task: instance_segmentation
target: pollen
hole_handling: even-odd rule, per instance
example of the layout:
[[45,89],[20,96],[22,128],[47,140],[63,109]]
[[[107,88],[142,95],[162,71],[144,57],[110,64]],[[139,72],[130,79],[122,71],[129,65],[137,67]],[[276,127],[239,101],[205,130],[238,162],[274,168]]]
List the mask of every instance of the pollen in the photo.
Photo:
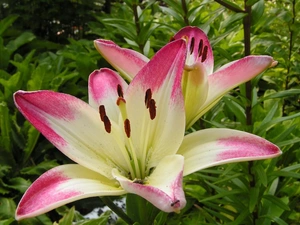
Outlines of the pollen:
[[150,88],[148,89],[147,90],[145,94],[145,104],[146,108],[149,108],[149,103],[152,98],[152,93]]
[[104,126],[107,133],[110,133],[111,131],[111,123],[108,117],[105,115],[104,118],[103,123],[104,121]]
[[123,98],[123,90],[120,84],[118,84],[117,87],[117,92],[119,97]]
[[150,88],[148,89],[147,90],[145,94],[145,105],[148,110],[149,110],[150,118],[152,121],[156,116],[156,103],[154,99],[152,97],[152,92]]
[[106,116],[106,113],[104,105],[100,105],[99,108],[99,112],[101,121],[104,121],[104,116]]
[[195,39],[193,36],[191,39],[190,50],[190,54],[192,54],[194,50]]
[[201,38],[198,48],[198,57],[201,57],[203,49],[203,41]]
[[154,99],[151,99],[149,102],[149,107],[150,119],[153,120],[156,116],[156,103]]
[[104,127],[107,133],[110,133],[111,131],[111,123],[107,115],[106,116],[106,111],[104,105],[100,105],[99,108],[99,112],[101,121],[104,123]]
[[201,62],[203,63],[206,59],[207,58],[208,48],[209,47],[205,46],[204,49],[202,56]]
[[124,129],[127,137],[130,138],[131,130],[130,122],[129,119],[125,119],[124,122]]

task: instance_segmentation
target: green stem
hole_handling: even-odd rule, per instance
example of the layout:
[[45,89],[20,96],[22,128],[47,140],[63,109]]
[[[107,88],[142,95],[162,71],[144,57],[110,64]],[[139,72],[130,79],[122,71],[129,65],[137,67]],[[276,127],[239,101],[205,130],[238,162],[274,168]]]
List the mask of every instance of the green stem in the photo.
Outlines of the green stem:
[[189,21],[187,17],[188,12],[187,5],[185,0],[181,0],[182,6],[184,13],[183,18],[184,16],[184,21],[186,25],[189,25]]
[[[251,6],[248,6],[247,3],[248,0],[244,0],[245,10],[245,12],[248,14],[244,17],[243,21],[244,33],[244,46],[245,56],[247,56],[251,54]],[[250,127],[252,124],[252,110],[251,106],[252,96],[252,86],[251,81],[247,81],[245,85],[246,89],[246,97],[248,101],[245,109],[246,117],[246,124]]]
[[106,197],[101,197],[102,202],[106,205],[115,213],[121,218],[128,224],[134,224],[134,223],[127,215],[123,210],[114,204],[110,197],[108,197],[104,196]]
[[[295,22],[296,13],[295,4],[296,6],[296,1],[294,0],[292,2],[292,14],[293,16],[291,24],[289,26],[289,34],[290,38],[289,43],[289,52],[287,66],[287,75],[285,81],[285,90],[287,90],[289,89],[289,85],[290,79],[289,75],[291,68],[291,62],[293,47],[293,38],[294,34],[293,29],[291,29]],[[283,98],[282,114],[283,116],[286,115],[285,110],[287,103],[285,98]]]

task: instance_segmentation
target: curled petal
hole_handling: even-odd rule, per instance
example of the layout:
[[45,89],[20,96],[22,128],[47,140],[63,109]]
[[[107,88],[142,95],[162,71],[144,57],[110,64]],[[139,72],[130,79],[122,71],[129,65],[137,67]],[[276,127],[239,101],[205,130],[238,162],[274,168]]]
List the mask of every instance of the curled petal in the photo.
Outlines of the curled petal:
[[178,212],[186,205],[186,201],[182,187],[183,170],[184,158],[179,155],[174,155],[170,156],[167,156],[162,159],[154,170],[152,174],[144,180],[138,180],[132,181],[121,175],[117,170],[113,170],[113,174],[115,178],[119,181],[121,185],[127,192],[136,194],[146,199],[147,200],[159,209],[165,212]]
[[183,143],[178,152],[180,154],[184,156],[185,160],[184,176],[205,168],[228,163],[272,158],[281,154],[280,150],[277,146],[266,140],[258,136],[244,132],[235,130],[219,128],[213,128],[211,129],[207,129],[195,132],[185,136]]
[[127,83],[114,71],[109,69],[103,68],[105,69],[95,70],[89,77],[89,83],[88,87],[89,93],[89,104],[98,111],[99,105],[104,105],[106,110],[106,114],[107,114],[109,118],[115,121],[118,121],[119,115],[119,108],[117,107],[116,100],[118,99],[119,95],[125,92],[127,88]]
[[94,41],[94,44],[96,48],[103,57],[118,71],[128,80],[131,81],[139,71],[149,60],[148,58],[141,54],[135,51],[128,49],[122,48],[115,44],[114,42],[106,40],[99,39]]
[[213,54],[212,49],[207,36],[202,30],[197,27],[192,26],[188,26],[183,28],[175,34],[174,38],[175,40],[180,39],[185,39],[187,42],[187,53],[186,66],[189,67],[189,66],[193,67],[193,65],[197,63],[201,63],[204,69],[205,73],[205,74],[209,75],[213,72],[214,62]]
[[97,173],[79,165],[73,164],[69,164],[56,167],[48,171],[39,177],[28,189],[20,201],[16,211],[16,220],[37,216],[58,207],[74,201],[90,197],[101,196],[110,196],[121,195],[127,193],[113,181]]

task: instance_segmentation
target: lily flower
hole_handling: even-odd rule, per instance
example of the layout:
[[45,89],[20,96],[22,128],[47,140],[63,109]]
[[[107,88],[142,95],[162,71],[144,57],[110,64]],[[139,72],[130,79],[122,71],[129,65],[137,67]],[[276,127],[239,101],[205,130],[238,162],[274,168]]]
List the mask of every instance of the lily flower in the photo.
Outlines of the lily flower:
[[138,73],[129,85],[115,72],[109,69],[96,70],[89,76],[89,104],[70,95],[46,90],[28,92],[24,91],[19,91],[14,94],[15,104],[23,115],[55,146],[75,163],[56,167],[42,174],[27,190],[18,205],[16,212],[16,219],[22,219],[36,216],[68,203],[85,198],[99,196],[115,196],[130,193],[136,194],[146,199],[159,209],[165,212],[178,212],[185,206],[186,201],[182,185],[183,176],[207,167],[231,162],[271,158],[279,155],[280,151],[277,146],[257,136],[243,132],[226,129],[209,129],[197,132],[184,136],[185,130],[185,111],[181,83],[186,57],[186,40],[179,39],[168,44],[159,51]]
[[[210,109],[230,90],[245,82],[250,80],[270,67],[274,66],[278,63],[269,56],[248,56],[238,60],[229,63],[221,67],[217,71],[213,72],[214,66],[214,61],[212,49],[206,34],[200,28],[188,26],[180,30],[171,40],[186,39],[187,43],[187,55],[184,69],[183,71],[182,86],[185,103],[186,115],[186,128],[190,128],[196,121]],[[132,80],[139,71],[150,60],[143,55],[135,51],[122,48],[110,41],[100,39],[95,41],[95,45],[100,54],[117,70],[128,80]]]

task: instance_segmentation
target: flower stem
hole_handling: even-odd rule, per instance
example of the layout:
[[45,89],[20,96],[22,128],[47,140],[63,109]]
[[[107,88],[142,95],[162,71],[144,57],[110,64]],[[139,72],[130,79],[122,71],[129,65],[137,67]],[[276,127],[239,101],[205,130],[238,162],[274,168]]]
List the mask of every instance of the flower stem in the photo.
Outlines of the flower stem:
[[112,201],[110,197],[104,196],[106,197],[101,197],[102,202],[105,204],[115,213],[128,224],[134,224],[134,223],[127,215],[122,209],[115,205],[113,201]]

